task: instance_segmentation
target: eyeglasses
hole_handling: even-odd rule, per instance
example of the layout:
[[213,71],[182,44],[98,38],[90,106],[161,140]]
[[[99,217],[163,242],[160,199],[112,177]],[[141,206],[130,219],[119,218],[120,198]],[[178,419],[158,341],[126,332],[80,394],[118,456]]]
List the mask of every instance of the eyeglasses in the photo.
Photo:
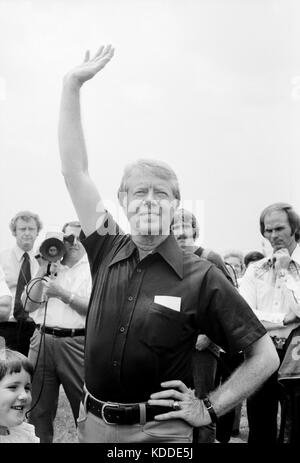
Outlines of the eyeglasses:
[[63,241],[66,242],[67,242],[71,245],[75,245],[73,244],[76,243],[76,241],[81,241],[79,240],[81,239],[73,234],[69,234],[71,235],[66,235],[63,237]]

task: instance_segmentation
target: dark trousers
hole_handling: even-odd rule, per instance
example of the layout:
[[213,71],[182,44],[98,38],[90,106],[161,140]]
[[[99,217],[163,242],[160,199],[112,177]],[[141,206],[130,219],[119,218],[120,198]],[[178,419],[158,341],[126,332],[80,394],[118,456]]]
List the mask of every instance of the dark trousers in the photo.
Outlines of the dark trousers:
[[[260,389],[247,399],[247,413],[249,429],[248,443],[263,444],[275,444],[277,441],[277,436],[278,428],[277,421],[278,407],[279,403],[282,399],[282,388],[277,380],[278,375],[276,371],[268,380],[264,382]],[[282,349],[277,351],[277,352],[282,362],[283,353]]]
[[[202,351],[195,350],[193,353],[193,372],[194,384],[196,396],[201,398],[202,396],[215,389],[215,381],[218,359],[217,361],[218,354],[214,355],[208,348]],[[194,429],[194,443],[214,443],[215,439],[215,424],[210,424]]]
[[[234,371],[240,366],[244,359],[244,355],[242,352],[234,353],[220,352],[220,357],[217,370],[217,384],[221,384],[225,382]],[[222,443],[228,443],[231,437],[236,416],[236,412],[239,412],[239,407],[238,407],[221,416],[218,421],[216,429],[216,440]]]
[[0,322],[0,336],[4,338],[6,347],[16,351],[20,352],[26,356],[28,356],[29,348],[30,344],[30,340],[33,334],[35,327],[35,323],[31,320],[23,320],[15,322]]

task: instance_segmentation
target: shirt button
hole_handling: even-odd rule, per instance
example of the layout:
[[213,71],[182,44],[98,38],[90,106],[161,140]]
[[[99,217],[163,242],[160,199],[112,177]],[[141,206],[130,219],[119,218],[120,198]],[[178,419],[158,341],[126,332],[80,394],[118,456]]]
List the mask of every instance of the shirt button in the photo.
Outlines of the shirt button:
[[132,295],[131,297],[130,295],[128,298],[129,301],[132,301],[133,299]]
[[121,326],[123,327],[120,327],[120,331],[122,334],[125,330],[125,327]]
[[117,361],[113,361],[113,365],[115,368],[118,364],[118,362]]

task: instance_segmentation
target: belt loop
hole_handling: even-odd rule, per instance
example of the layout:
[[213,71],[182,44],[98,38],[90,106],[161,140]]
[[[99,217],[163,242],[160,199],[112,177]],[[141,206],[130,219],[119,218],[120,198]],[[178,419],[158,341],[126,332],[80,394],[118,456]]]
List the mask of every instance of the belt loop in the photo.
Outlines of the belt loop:
[[146,404],[144,403],[139,403],[138,406],[139,404],[140,416],[140,424],[143,425],[146,423]]
[[71,337],[74,337],[75,329],[73,329],[75,328],[71,329]]

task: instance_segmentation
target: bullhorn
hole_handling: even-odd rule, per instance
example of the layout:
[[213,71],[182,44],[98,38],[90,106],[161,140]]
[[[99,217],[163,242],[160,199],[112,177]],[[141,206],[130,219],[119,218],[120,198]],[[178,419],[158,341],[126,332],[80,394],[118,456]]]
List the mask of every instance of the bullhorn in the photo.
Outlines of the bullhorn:
[[39,250],[40,253],[45,260],[52,263],[62,259],[66,251],[66,249],[63,240],[63,232],[51,232],[46,234],[46,238],[42,243]]

